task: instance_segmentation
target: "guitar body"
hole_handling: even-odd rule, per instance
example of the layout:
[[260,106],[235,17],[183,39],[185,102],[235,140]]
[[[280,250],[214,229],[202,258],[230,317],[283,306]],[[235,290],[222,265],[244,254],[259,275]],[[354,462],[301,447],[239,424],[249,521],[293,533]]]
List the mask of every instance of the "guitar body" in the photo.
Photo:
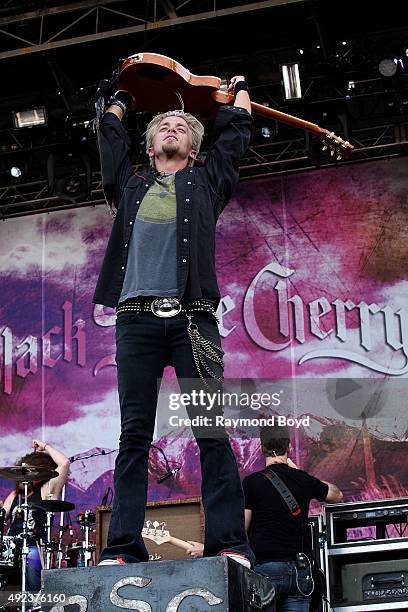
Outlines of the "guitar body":
[[216,101],[214,95],[217,94],[217,100],[221,99],[223,104],[233,101],[233,96],[219,91],[221,79],[214,76],[198,76],[191,73],[186,68],[176,61],[163,55],[152,53],[137,53],[124,61],[121,67],[116,88],[126,90],[135,97],[138,110],[146,112],[163,112],[183,108],[179,95],[183,101],[185,111],[197,115],[208,117],[214,116],[219,108],[220,101]]
[[[198,76],[193,74],[178,62],[159,53],[135,53],[122,62],[116,85],[117,89],[127,91],[135,97],[136,106],[140,111],[156,113],[183,109],[188,112],[205,119],[213,117],[221,105],[234,103],[234,96],[221,90],[221,79],[214,76]],[[251,107],[254,112],[298,128],[311,132],[321,140],[325,149],[330,149],[331,154],[339,160],[350,155],[353,149],[351,144],[313,123],[268,107],[252,102]]]

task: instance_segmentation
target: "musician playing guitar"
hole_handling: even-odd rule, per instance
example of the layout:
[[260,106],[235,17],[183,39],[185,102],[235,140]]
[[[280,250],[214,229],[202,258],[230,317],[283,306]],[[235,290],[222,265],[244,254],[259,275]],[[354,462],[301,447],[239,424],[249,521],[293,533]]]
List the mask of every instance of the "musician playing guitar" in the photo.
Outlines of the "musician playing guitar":
[[[320,480],[299,469],[288,456],[290,441],[290,433],[288,428],[283,426],[269,426],[261,428],[260,437],[262,453],[265,457],[266,468],[247,476],[243,481],[245,497],[245,521],[251,545],[256,556],[255,571],[268,578],[275,585],[277,612],[308,612],[315,609],[314,591],[318,589],[317,576],[312,581],[312,552],[307,520],[310,501],[316,499],[322,502],[337,503],[342,501],[343,495],[336,485]],[[184,547],[188,555],[196,558],[202,555],[202,544],[190,541],[190,548]],[[273,472],[273,478],[278,478],[278,488],[265,478]],[[289,493],[295,505],[291,511],[283,498],[290,501]]]

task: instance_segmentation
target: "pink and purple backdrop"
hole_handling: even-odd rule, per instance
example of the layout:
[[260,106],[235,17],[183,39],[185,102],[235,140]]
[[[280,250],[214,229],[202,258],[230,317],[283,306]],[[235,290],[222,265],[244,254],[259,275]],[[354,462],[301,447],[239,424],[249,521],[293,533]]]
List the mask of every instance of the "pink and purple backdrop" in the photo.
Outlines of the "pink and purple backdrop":
[[[242,183],[219,221],[217,236],[217,270],[223,300],[220,310],[227,378],[292,379],[295,392],[287,413],[299,416],[310,415],[310,426],[293,433],[294,456],[302,468],[341,485],[347,500],[408,495],[406,456],[408,422],[406,385],[408,370],[408,293],[407,164],[404,158]],[[5,220],[0,226],[0,465],[10,465],[28,451],[32,437],[47,440],[71,458],[117,448],[119,423],[114,356],[114,311],[93,306],[91,299],[112,221],[104,206]],[[175,436],[157,440],[171,460],[178,460],[186,468],[159,486],[155,477],[156,461],[163,470],[162,458],[152,452],[149,499],[191,497],[199,494],[200,479],[197,447],[192,439]],[[388,390],[377,415],[364,423],[334,409],[329,396],[326,400],[314,385],[335,378],[370,379],[375,388]],[[96,506],[111,483],[115,453],[73,462],[66,497],[77,504],[76,511]],[[242,475],[261,467],[262,460],[257,439],[232,438]],[[9,491],[11,482],[1,481],[0,499]]]

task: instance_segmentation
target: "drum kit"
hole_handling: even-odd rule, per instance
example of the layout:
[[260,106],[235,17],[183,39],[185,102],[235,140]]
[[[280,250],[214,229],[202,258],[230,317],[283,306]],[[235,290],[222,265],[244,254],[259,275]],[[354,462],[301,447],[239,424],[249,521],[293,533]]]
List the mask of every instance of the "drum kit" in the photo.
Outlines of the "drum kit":
[[[1,575],[21,575],[21,592],[27,592],[27,559],[29,552],[29,540],[33,535],[28,528],[28,517],[30,509],[41,510],[46,513],[46,540],[39,545],[39,549],[42,565],[44,569],[60,568],[62,564],[62,537],[67,528],[61,525],[57,542],[52,538],[51,529],[54,515],[59,512],[64,513],[74,509],[75,505],[68,501],[48,499],[29,504],[28,485],[35,481],[47,481],[59,475],[52,469],[34,467],[23,463],[22,466],[0,467],[0,479],[14,480],[23,486],[23,502],[20,506],[23,515],[22,532],[17,535],[4,535],[4,510],[0,515],[0,590],[2,586]],[[67,567],[83,567],[91,565],[96,545],[90,542],[89,534],[94,531],[95,515],[92,511],[87,510],[76,515],[82,534],[82,542],[68,545],[64,559]],[[22,599],[21,612],[30,612]],[[69,525],[71,536],[73,536],[72,526]]]

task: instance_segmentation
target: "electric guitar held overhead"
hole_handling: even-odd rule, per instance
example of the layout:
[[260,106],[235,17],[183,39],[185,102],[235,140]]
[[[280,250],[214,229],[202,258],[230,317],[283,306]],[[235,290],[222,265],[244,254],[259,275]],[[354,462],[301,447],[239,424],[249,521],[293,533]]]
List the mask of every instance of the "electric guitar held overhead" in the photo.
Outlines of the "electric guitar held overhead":
[[[215,115],[220,105],[230,104],[234,103],[234,96],[221,90],[221,79],[214,76],[198,76],[193,74],[178,62],[166,56],[154,53],[136,53],[123,61],[120,68],[116,87],[129,92],[135,97],[138,110],[149,112],[163,112],[181,107],[181,99],[186,111],[210,117]],[[354,148],[351,144],[325,129],[313,123],[257,103],[251,102],[253,112],[310,132],[316,136],[323,144],[323,150],[330,149],[332,155],[340,159],[348,157]]]

